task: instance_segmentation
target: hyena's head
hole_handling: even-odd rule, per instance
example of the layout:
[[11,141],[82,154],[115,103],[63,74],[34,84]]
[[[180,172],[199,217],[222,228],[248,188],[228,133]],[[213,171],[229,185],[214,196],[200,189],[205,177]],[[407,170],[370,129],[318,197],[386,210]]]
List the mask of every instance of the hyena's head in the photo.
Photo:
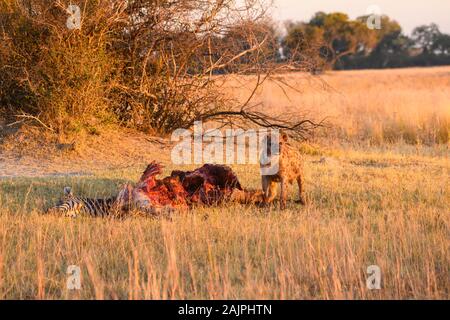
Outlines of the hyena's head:
[[279,164],[281,152],[284,144],[288,142],[288,138],[287,134],[281,131],[277,132],[272,131],[265,136],[262,141],[261,147],[260,160],[261,173],[263,176],[270,175],[276,175],[279,170]]
[[270,158],[273,155],[279,155],[281,150],[282,149],[284,144],[288,142],[289,139],[287,133],[281,130],[280,131],[276,131],[270,132],[264,136],[261,146],[261,152],[266,155]]

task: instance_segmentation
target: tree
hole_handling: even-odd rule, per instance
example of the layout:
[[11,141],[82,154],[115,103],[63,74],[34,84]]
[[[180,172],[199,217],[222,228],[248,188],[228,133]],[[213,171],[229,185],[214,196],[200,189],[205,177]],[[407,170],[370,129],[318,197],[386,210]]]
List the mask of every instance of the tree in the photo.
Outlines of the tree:
[[435,24],[428,25],[425,25],[415,28],[412,35],[412,40],[413,42],[412,47],[417,50],[421,50],[421,54],[414,57],[414,63],[417,65],[443,65],[450,64],[450,35],[444,34],[440,32],[439,27]]
[[[266,18],[259,21],[244,20],[224,30],[223,34],[218,35],[214,40],[214,45],[217,49],[215,55],[215,59],[228,57],[230,59],[239,55],[239,57],[231,67],[231,65],[226,68],[216,70],[217,73],[244,73],[242,74],[254,73],[256,67],[260,67],[264,66],[268,69],[272,68],[276,62],[280,62],[280,56],[279,47],[280,49],[279,38],[281,37],[275,27],[275,23],[270,18]],[[241,53],[250,50],[258,43],[262,44],[258,55],[241,55]]]
[[412,36],[412,40],[413,40],[416,46],[422,49],[423,54],[433,54],[433,48],[438,38],[440,37],[441,33],[438,26],[433,23],[429,25],[424,25],[417,27],[413,30]]
[[291,52],[297,50],[301,52],[309,52],[313,49],[319,49],[319,54],[326,64],[333,68],[339,60],[347,55],[364,53],[365,54],[371,50],[376,44],[375,38],[366,25],[366,24],[358,20],[350,20],[346,14],[342,13],[331,13],[317,12],[308,23],[289,24],[287,27],[287,35],[285,41],[286,51]]
[[[375,38],[376,45],[375,46],[366,60],[366,67],[373,68],[384,68],[389,66],[393,67],[397,66],[401,63],[407,63],[408,55],[408,51],[411,43],[409,38],[403,35],[401,27],[396,20],[391,20],[388,16],[384,15],[381,18],[381,29],[377,29],[371,30],[371,32]],[[367,21],[368,15],[356,18],[361,21]]]
[[436,38],[433,44],[432,49],[433,52],[438,55],[445,56],[450,56],[450,35],[446,34],[439,34]]
[[287,32],[286,36],[283,38],[282,43],[283,53],[292,60],[302,62],[310,62],[310,70],[324,69],[325,65],[325,60],[322,54],[323,40],[323,29],[318,27],[308,25],[308,24],[300,22],[299,23],[287,22],[285,25]]
[[[380,18],[380,24],[381,28],[379,29],[375,29],[371,30],[371,36],[375,38],[375,42],[380,42],[385,36],[393,34],[400,34],[402,30],[402,29],[398,22],[392,19],[386,15],[382,15]],[[356,20],[361,22],[362,23],[367,23],[367,22],[370,17],[369,15],[365,15],[357,18]]]

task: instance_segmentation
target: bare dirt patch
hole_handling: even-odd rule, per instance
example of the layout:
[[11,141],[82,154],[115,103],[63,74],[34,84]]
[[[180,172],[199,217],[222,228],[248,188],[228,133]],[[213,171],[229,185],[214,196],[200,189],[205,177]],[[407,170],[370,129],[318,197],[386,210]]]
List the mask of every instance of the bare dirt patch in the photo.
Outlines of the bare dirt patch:
[[[0,149],[0,178],[23,176],[64,176],[89,175],[98,170],[127,168],[148,163],[154,160],[165,162],[170,158],[170,141],[163,139],[149,136],[140,132],[122,129],[102,131],[98,134],[81,136],[75,140],[62,141],[52,138],[38,137],[29,132],[19,132],[3,139]],[[64,146],[74,146],[69,149]]]

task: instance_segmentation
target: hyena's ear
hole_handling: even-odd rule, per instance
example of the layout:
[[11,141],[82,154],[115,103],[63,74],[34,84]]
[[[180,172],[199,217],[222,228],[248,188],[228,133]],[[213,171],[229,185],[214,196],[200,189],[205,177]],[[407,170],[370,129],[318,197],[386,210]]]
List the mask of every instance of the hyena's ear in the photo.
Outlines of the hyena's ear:
[[64,187],[64,196],[67,197],[73,197],[73,195],[71,187],[66,187],[68,186]]

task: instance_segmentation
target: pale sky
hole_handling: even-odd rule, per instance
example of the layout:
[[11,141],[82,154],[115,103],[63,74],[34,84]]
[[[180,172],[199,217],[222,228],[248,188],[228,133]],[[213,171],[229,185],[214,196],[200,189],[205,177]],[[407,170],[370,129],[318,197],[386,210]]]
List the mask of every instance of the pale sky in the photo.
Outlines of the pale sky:
[[399,22],[406,34],[410,34],[414,27],[424,24],[428,24],[433,22],[439,25],[441,31],[450,34],[450,0],[273,0],[275,6],[273,15],[276,20],[297,20],[308,21],[316,11],[333,12],[337,11],[347,13],[352,18],[364,15],[371,6],[376,5],[380,8],[382,13]]

